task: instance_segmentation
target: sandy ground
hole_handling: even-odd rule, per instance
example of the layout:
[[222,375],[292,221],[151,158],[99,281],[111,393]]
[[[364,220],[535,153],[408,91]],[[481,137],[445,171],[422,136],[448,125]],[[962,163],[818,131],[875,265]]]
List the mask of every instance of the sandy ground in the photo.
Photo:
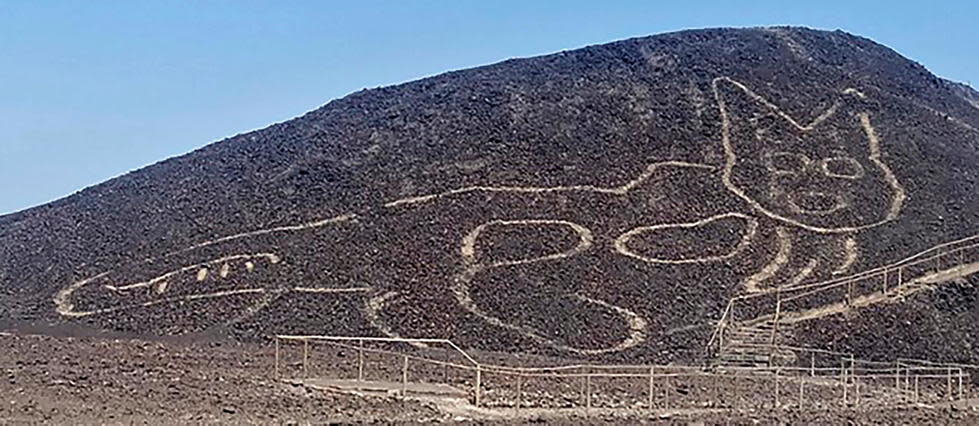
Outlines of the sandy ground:
[[163,424],[218,423],[226,424],[313,423],[360,421],[438,420],[445,417],[432,408],[411,402],[342,395],[328,395],[282,384],[268,376],[270,366],[262,360],[256,361],[253,356],[260,347],[224,342],[157,342],[86,337],[80,338],[7,335],[0,336],[0,424],[36,423],[69,424]]
[[[596,423],[739,424],[843,424],[975,424],[979,418],[971,408],[919,407],[896,410],[861,411],[826,408],[818,410],[739,410],[708,408],[667,413],[636,410],[566,410],[556,415],[545,410],[525,410],[519,414],[473,415],[466,417],[439,409],[435,403],[400,400],[393,396],[365,396],[328,394],[284,383],[274,378],[270,345],[242,344],[226,340],[145,340],[99,337],[71,337],[0,333],[0,424],[186,424],[190,423],[253,424],[317,424],[343,422],[445,422],[464,421],[517,423],[536,422],[592,424]],[[321,372],[337,367],[324,358],[317,358]]]

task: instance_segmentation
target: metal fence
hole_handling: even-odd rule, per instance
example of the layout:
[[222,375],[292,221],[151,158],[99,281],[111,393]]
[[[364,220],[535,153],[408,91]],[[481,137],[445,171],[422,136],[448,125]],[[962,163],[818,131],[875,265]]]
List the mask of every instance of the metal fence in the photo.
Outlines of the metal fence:
[[833,367],[818,367],[813,360],[810,366],[736,367],[711,368],[700,366],[663,365],[572,365],[537,367],[516,367],[482,363],[448,340],[323,336],[275,336],[274,373],[277,378],[298,380],[319,377],[355,380],[362,383],[386,382],[399,397],[411,397],[411,384],[422,383],[447,385],[464,392],[472,404],[478,407],[519,410],[527,408],[556,409],[614,410],[618,409],[665,410],[689,408],[818,408],[831,406],[888,406],[965,399],[970,388],[964,369],[973,367],[906,360],[882,363],[844,357]]
[[780,326],[857,306],[868,305],[892,298],[905,296],[929,285],[936,284],[957,274],[956,268],[970,267],[970,262],[979,262],[979,235],[936,246],[895,263],[849,276],[821,282],[790,287],[776,288],[770,291],[734,297],[729,301],[707,345],[707,353],[719,353],[726,343],[728,333],[740,327],[773,322],[771,344],[778,344],[778,331]]
[[285,379],[308,379],[314,377],[346,378],[360,383],[384,382],[402,397],[409,397],[413,383],[441,384],[464,391],[474,406],[518,410],[525,408],[643,409],[800,407],[817,408],[833,405],[856,406],[880,405],[884,406],[957,400],[972,396],[971,373],[978,373],[979,366],[904,359],[888,362],[857,360],[852,354],[786,345],[779,340],[779,326],[819,315],[905,295],[946,279],[969,262],[979,262],[979,235],[943,244],[890,265],[846,277],[732,298],[707,345],[708,352],[720,352],[728,343],[727,334],[740,327],[770,323],[771,340],[762,345],[752,344],[769,353],[789,351],[792,358],[755,367],[656,365],[580,365],[517,367],[480,362],[449,340],[335,336],[274,336],[274,376]]

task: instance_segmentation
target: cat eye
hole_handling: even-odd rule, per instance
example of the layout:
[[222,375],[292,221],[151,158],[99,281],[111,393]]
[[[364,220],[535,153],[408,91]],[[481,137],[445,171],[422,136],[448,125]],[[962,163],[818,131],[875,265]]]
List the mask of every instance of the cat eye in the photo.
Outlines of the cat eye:
[[803,173],[811,162],[809,158],[803,154],[788,152],[775,152],[767,155],[767,165],[770,171],[777,173],[788,174],[794,174]]
[[820,162],[823,173],[829,177],[851,179],[858,179],[863,177],[865,172],[861,164],[854,159],[849,157],[833,157],[825,159]]

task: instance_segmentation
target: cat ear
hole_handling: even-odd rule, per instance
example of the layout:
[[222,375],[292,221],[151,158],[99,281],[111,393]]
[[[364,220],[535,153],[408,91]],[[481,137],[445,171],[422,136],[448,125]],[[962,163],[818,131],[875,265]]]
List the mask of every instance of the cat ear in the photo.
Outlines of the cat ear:
[[859,128],[860,119],[860,115],[871,109],[871,104],[866,95],[856,89],[849,88],[842,91],[836,96],[832,107],[825,114],[825,119],[817,124],[818,126],[827,125],[833,125],[849,127],[854,127],[855,123]]
[[713,85],[717,103],[721,111],[724,130],[733,142],[735,139],[739,143],[767,143],[773,140],[791,139],[791,135],[796,135],[803,130],[793,119],[784,114],[774,105],[752,91],[744,85],[727,77],[722,77],[714,80]]
[[871,101],[861,92],[855,89],[845,89],[836,97],[832,110],[832,114],[827,114],[826,118],[814,127],[815,131],[832,134],[837,143],[848,152],[871,155],[874,151],[870,145],[870,135],[866,133],[873,130],[873,118],[870,111],[875,110]]
[[755,94],[743,84],[726,77],[721,77],[714,80],[713,87],[718,105],[721,111],[732,124],[736,123],[740,124],[752,122],[761,117],[772,114],[771,109],[761,97]]

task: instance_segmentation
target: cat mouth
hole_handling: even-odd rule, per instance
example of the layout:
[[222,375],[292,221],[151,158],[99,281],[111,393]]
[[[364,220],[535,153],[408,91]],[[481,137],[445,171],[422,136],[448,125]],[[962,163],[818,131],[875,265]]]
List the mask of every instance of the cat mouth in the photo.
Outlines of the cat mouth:
[[820,192],[810,191],[797,194],[787,194],[786,199],[791,210],[795,213],[809,215],[826,215],[834,213],[846,207],[846,203],[840,195],[832,195]]

